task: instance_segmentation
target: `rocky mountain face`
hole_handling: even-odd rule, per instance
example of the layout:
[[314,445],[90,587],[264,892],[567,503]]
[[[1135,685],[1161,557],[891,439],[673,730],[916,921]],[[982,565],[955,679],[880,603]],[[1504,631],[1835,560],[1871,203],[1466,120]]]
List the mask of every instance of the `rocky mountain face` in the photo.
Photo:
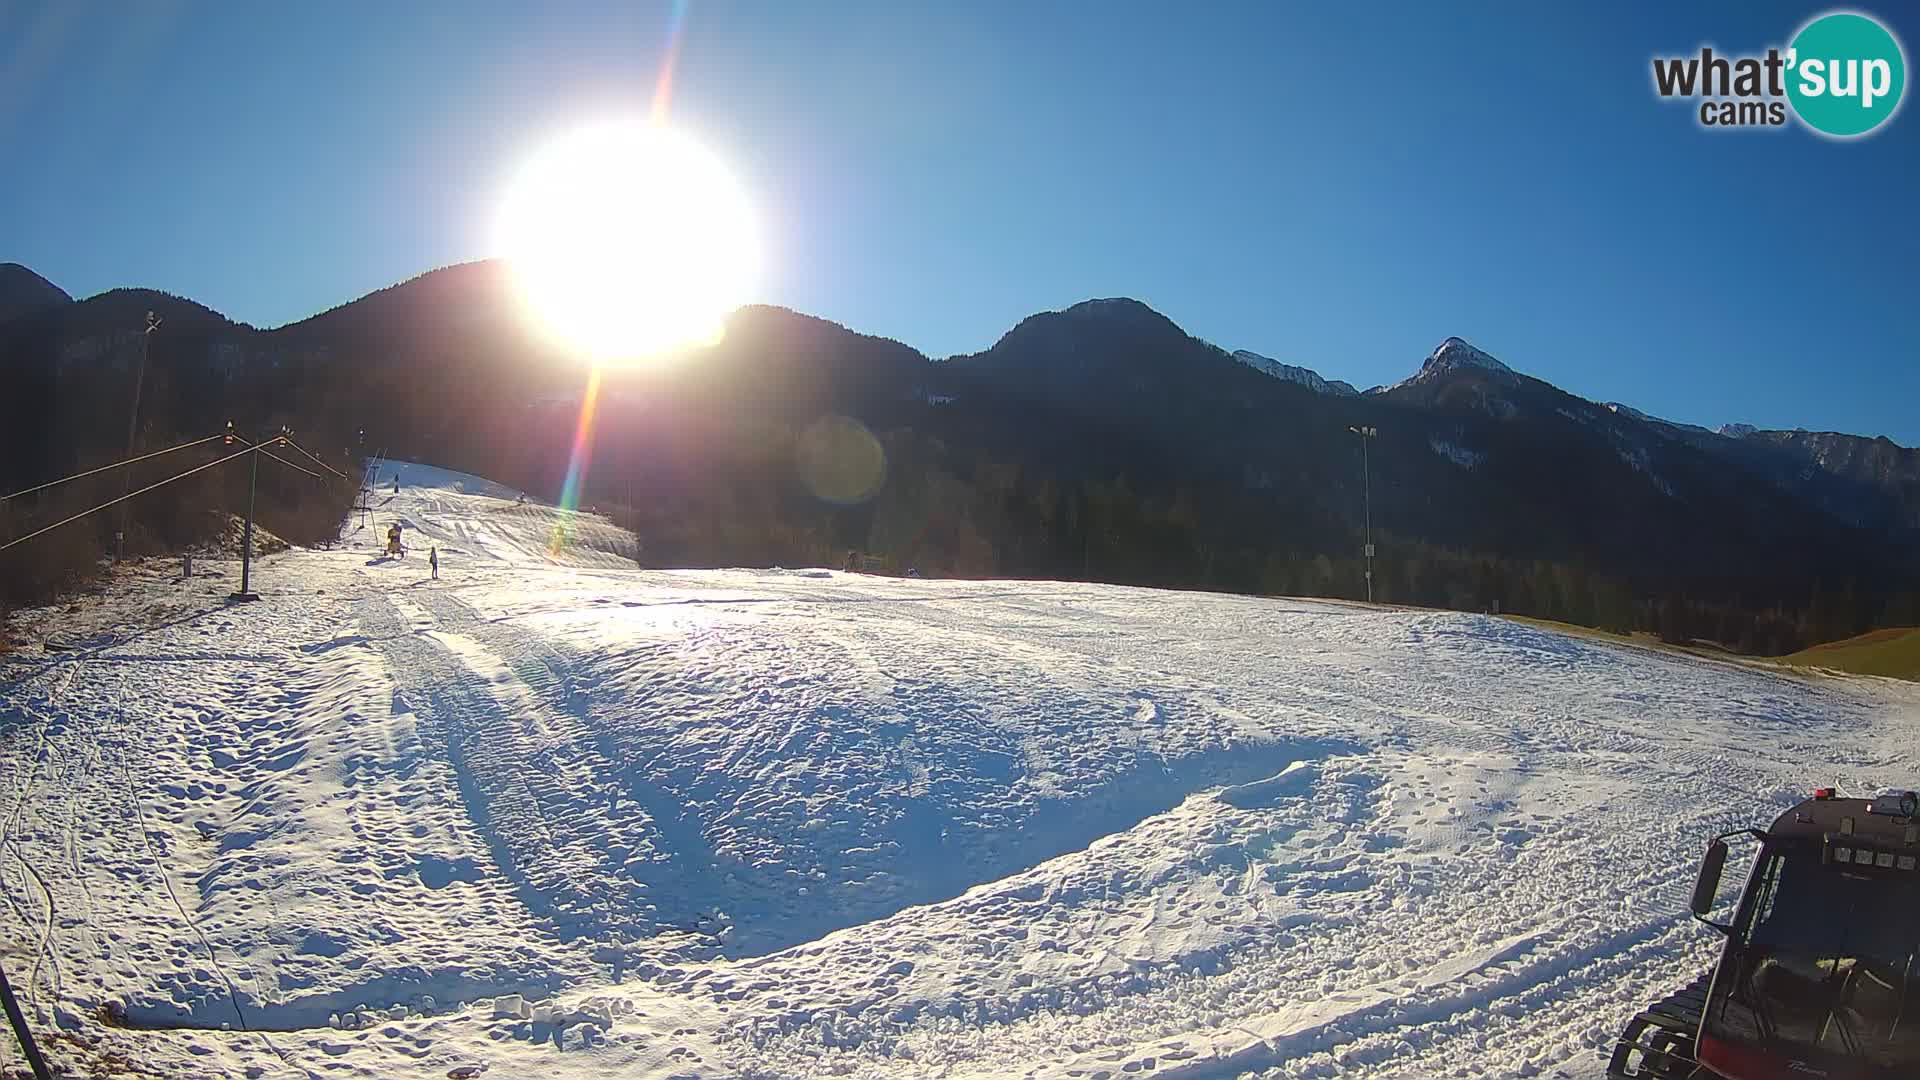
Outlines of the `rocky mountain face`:
[[1608,407],[1643,422],[1660,434],[1689,444],[1741,468],[1851,524],[1896,535],[1920,529],[1920,449],[1902,447],[1887,438],[1805,430],[1762,430],[1748,424],[1730,423],[1715,429],[1666,421],[1613,402]]
[[1883,436],[1873,438],[1832,432],[1738,429],[1726,436],[1733,446],[1713,448],[1764,473],[1775,484],[1816,504],[1841,519],[1869,528],[1896,534],[1920,530],[1920,449],[1902,447]]

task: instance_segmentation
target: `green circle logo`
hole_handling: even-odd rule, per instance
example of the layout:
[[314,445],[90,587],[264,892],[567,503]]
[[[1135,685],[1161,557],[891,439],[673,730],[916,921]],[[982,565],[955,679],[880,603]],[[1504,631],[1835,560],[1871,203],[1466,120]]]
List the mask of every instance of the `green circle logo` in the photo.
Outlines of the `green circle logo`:
[[1903,96],[1906,64],[1899,42],[1878,21],[1860,14],[1845,12],[1824,15],[1807,24],[1790,43],[1787,93],[1795,113],[1811,128],[1826,135],[1845,138],[1862,135],[1876,129],[1895,113]]

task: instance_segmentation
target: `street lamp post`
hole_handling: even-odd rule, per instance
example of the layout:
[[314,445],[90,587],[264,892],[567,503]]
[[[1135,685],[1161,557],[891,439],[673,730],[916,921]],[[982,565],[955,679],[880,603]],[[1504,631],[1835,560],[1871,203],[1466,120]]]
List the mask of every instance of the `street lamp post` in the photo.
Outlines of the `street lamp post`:
[[[135,457],[138,412],[144,381],[144,372],[148,362],[150,336],[164,321],[149,309],[146,313],[146,323],[141,339],[140,362],[137,370],[129,426],[127,458]],[[129,507],[123,502],[119,511],[119,526],[116,530],[114,560],[116,564],[123,560],[125,531],[127,527]],[[131,488],[131,464],[124,472],[123,498]]]
[[1360,436],[1363,459],[1363,496],[1365,520],[1365,534],[1364,555],[1366,564],[1365,575],[1368,603],[1373,601],[1373,578],[1372,561],[1374,554],[1374,545],[1371,539],[1370,492],[1370,465],[1368,455],[1368,443],[1377,436],[1377,428],[1370,426],[1350,426],[1348,430]]

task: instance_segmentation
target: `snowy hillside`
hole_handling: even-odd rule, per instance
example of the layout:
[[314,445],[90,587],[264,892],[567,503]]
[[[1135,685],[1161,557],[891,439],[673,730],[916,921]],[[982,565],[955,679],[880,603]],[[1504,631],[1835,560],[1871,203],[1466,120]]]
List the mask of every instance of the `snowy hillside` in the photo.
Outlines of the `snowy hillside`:
[[[156,569],[75,613],[46,613],[81,647],[0,661],[0,883],[8,900],[0,958],[57,1063],[129,1076],[228,1077],[650,1077],[1599,1077],[1601,1050],[1640,1003],[1696,974],[1715,943],[1681,914],[1704,836],[1767,818],[1818,783],[1859,791],[1920,777],[1920,693],[1872,679],[1815,681],[1566,637],[1482,616],[1044,582],[892,580],[818,570],[636,570],[631,536],[457,474],[408,465],[343,547],[273,556],[254,570],[261,603],[227,606],[238,568],[219,564],[182,583]],[[407,525],[408,557],[383,558],[377,540],[395,519]]]

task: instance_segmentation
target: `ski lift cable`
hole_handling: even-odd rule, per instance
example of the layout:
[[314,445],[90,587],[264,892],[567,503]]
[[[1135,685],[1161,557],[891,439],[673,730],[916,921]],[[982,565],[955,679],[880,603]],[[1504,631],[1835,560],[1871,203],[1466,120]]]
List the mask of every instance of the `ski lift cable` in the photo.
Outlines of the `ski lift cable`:
[[178,480],[254,452],[256,448],[248,448],[193,468],[71,516],[0,545],[0,552],[94,513],[161,487]]
[[267,448],[274,440],[263,443],[256,443],[239,434],[235,433],[234,438],[262,454],[296,471],[303,473],[316,479],[324,479],[320,474],[290,462],[271,453]]
[[286,445],[301,453],[324,469],[343,479],[351,479],[347,474],[326,464],[323,460],[293,441],[290,436],[281,436],[281,441]]
[[271,453],[263,447],[256,447],[258,452],[271,459],[276,461],[289,468],[307,475],[316,479],[325,480],[321,474],[292,463]]
[[218,434],[208,437],[85,471],[60,479],[18,491],[0,498],[1,502],[47,489],[75,480],[109,471],[163,455],[211,442],[223,437]]

